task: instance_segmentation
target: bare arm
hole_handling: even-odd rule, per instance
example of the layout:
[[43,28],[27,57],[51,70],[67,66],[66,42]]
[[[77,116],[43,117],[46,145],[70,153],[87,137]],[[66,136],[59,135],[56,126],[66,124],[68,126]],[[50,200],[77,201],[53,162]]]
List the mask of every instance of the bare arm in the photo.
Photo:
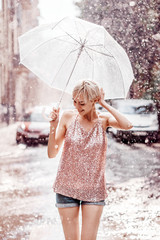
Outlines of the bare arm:
[[108,104],[105,102],[104,97],[104,93],[102,89],[101,95],[101,99],[99,100],[99,104],[107,110],[111,115],[109,115],[108,119],[108,123],[107,125],[115,128],[127,130],[132,128],[133,127],[131,122],[122,114],[119,111],[112,107]]
[[51,117],[53,118],[53,121],[50,121],[50,131],[48,143],[48,157],[51,158],[55,158],[58,153],[63,142],[65,135],[66,130],[65,121],[65,114],[62,115],[59,125],[58,129],[57,131],[57,127],[59,120],[59,110],[54,110]]

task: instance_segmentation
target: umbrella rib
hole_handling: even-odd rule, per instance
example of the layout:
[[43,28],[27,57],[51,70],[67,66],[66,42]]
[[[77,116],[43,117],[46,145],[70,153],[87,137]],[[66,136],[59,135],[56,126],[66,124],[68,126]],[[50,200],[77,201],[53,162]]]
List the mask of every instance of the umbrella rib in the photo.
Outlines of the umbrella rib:
[[52,40],[57,40],[57,39],[61,41],[63,41],[76,45],[75,43],[71,42],[61,39],[62,37],[66,37],[66,35],[62,35],[51,39],[50,40],[54,39]]
[[63,31],[71,38],[79,44],[81,45],[81,43],[76,39],[68,33],[61,27],[58,27]]
[[82,47],[80,47],[76,48],[76,49],[71,51],[70,53],[72,53],[80,49]]
[[74,45],[78,45],[77,44],[69,41],[58,38],[54,38],[55,41],[55,39],[60,41],[69,43]]
[[77,32],[78,33],[81,44],[82,44],[82,40],[78,31],[77,22],[75,20],[74,24],[75,22],[75,25]]
[[86,35],[86,40],[87,38],[89,33],[97,28],[100,28],[96,26],[95,28],[89,30]]
[[94,79],[95,67],[94,62],[95,64],[94,59],[94,55],[92,51],[91,54],[92,52],[93,63],[92,76],[93,81]]
[[[122,73],[120,69],[121,69],[119,66],[119,64],[114,56],[112,54],[112,56],[117,64],[119,68],[120,73],[123,80],[123,76]],[[123,86],[124,90],[124,96],[125,94],[125,88],[124,81],[122,81]],[[105,47],[104,48],[108,51]]]
[[[119,68],[120,73],[123,80],[123,77],[122,73],[120,69],[122,68],[119,67],[119,63],[118,63],[116,58],[113,56],[113,57]],[[125,86],[124,81],[122,81],[124,89],[124,96],[125,94]],[[107,50],[105,47],[104,48]]]
[[104,47],[103,44],[99,44],[95,45],[86,45],[86,47],[90,46],[88,47],[92,47],[97,46],[95,47],[100,46]]
[[79,44],[81,45],[83,43],[80,42],[69,34],[70,33],[64,32],[69,36]]
[[[91,50],[100,54],[114,58],[114,59],[116,62],[119,68],[120,69],[119,64],[118,63],[116,59],[113,55],[111,56],[107,54],[103,53],[93,49],[86,46],[86,48],[87,48]],[[122,81],[124,89],[124,93],[125,93],[125,89],[124,82]],[[123,80],[123,77],[121,71],[121,69],[120,72],[120,73]],[[108,51],[108,50],[104,47],[107,51]]]
[[90,55],[86,49],[85,50],[85,46],[84,49],[87,54],[92,61],[93,61],[92,57]]
[[60,99],[59,104],[59,106],[61,102],[65,91],[69,83],[71,77],[73,73],[77,63],[82,52],[84,47],[82,46],[81,46],[78,53],[77,58],[74,64],[71,72],[68,79],[65,87],[63,91]]
[[57,28],[57,24],[58,25],[67,17],[65,17],[63,18],[57,22],[54,26],[51,26],[52,31],[56,26]]
[[[28,55],[31,55],[29,54],[36,50],[40,48],[40,47],[44,45],[50,41],[54,40],[57,38],[53,38],[51,39],[50,39],[40,44],[34,48],[29,51],[23,58],[23,60],[22,58],[20,62],[24,62],[23,61]],[[75,45],[77,44],[72,43]]]
[[[73,39],[78,43],[81,45],[81,43],[77,40],[74,38],[68,33],[64,30],[63,29],[62,27],[58,26],[62,31],[63,31],[69,36]],[[52,26],[52,30],[62,21],[67,17],[65,17],[59,21],[53,28]]]
[[57,76],[63,66],[67,60],[67,59],[71,54],[72,53],[77,50],[80,49],[79,47],[78,49],[76,49],[70,52],[66,57],[60,67],[58,71],[57,72],[57,73],[51,83],[51,86],[54,82],[54,80]]
[[96,50],[88,47],[86,45],[86,49],[87,48],[90,50],[98,53],[106,56],[113,57],[114,59],[114,56],[112,55],[107,54]]

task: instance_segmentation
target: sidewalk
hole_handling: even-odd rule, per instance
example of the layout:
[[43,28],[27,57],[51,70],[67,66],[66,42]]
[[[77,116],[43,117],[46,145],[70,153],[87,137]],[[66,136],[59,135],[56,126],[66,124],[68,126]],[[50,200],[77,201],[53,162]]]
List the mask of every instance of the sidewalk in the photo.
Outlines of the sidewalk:
[[14,123],[9,125],[0,123],[0,134],[1,136],[0,141],[0,145],[5,143],[8,144],[12,144],[16,143],[15,137],[17,125],[17,123]]
[[5,128],[3,127],[7,127],[7,124],[3,122],[0,122],[0,129]]
[[[35,240],[64,240],[63,233],[57,209],[55,207],[55,196],[53,196],[52,185],[59,161],[59,159],[48,159],[46,150],[46,146],[27,147],[23,150],[24,145],[16,145],[15,136],[17,124],[11,124],[0,129],[0,142],[1,176],[0,181],[2,197],[0,198],[1,210],[1,215],[0,215],[4,233],[7,237],[1,239],[13,239],[20,240],[24,239]],[[151,146],[144,144],[137,144],[130,146],[125,144],[117,143],[115,139],[108,137],[107,162],[106,171],[108,195],[101,220],[97,240],[156,240],[160,239],[159,231],[160,221],[160,209],[159,204],[160,196],[159,192],[160,184],[160,166],[159,161],[160,153],[159,149],[160,143],[156,143]]]

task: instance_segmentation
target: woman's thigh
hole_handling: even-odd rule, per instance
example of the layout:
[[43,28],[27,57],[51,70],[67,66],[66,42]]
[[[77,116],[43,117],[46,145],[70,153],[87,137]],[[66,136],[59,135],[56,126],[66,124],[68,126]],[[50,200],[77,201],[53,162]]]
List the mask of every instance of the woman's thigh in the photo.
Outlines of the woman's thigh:
[[99,224],[103,209],[104,206],[96,205],[82,205],[82,225],[81,240],[96,240],[96,238],[98,230]]
[[62,224],[65,237],[66,240],[68,239],[73,240],[80,240],[79,225],[79,206],[75,207],[58,208],[58,209],[60,216]]

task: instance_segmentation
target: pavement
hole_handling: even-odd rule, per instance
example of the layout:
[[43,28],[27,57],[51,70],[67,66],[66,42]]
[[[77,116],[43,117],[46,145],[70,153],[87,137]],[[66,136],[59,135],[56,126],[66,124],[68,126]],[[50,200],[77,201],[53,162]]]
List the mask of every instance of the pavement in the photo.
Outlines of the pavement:
[[[56,170],[58,166],[59,156],[55,159],[47,159],[46,146],[28,147],[22,144],[17,146],[15,139],[16,124],[1,127],[0,132],[0,203],[1,207],[0,216],[0,239],[5,240],[64,240],[63,233],[57,209],[55,207],[55,197],[52,190],[53,179],[56,174]],[[145,144],[141,144],[137,143],[130,146],[125,144],[118,143],[108,135],[107,164],[106,169],[108,196],[101,220],[97,240],[160,240],[160,235],[159,231],[160,223],[160,196],[159,192],[160,186],[160,153],[159,149],[160,143],[155,143],[149,146]]]

